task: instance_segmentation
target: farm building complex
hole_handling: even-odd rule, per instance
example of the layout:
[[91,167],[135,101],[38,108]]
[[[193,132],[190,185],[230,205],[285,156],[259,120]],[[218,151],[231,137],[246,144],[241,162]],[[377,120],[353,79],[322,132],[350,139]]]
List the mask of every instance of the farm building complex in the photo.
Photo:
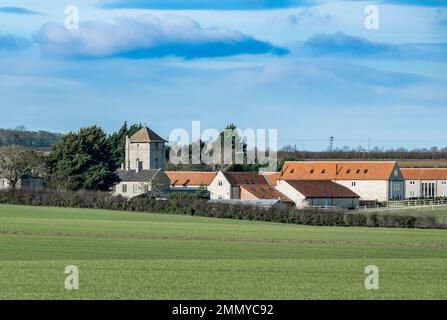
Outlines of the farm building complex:
[[[120,182],[113,187],[112,195],[132,198],[149,193],[158,197],[163,197],[168,194],[178,192],[194,193],[200,190],[207,192],[212,203],[227,203],[245,205],[254,205],[262,207],[295,206],[300,208],[309,206],[326,207],[355,208],[364,203],[379,203],[409,199],[430,198],[447,198],[447,168],[401,168],[396,161],[286,161],[280,172],[229,172],[165,171],[165,145],[167,141],[147,127],[143,128],[130,137],[126,137],[125,152],[125,161],[117,172]],[[16,184],[16,188],[28,190],[38,190],[43,188],[43,179],[32,180],[23,178]],[[0,190],[10,188],[8,181],[0,172]]]

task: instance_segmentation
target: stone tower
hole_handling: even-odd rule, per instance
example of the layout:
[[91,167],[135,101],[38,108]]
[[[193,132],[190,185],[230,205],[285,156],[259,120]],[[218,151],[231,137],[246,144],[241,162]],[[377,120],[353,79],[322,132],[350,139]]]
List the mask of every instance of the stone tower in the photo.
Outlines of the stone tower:
[[168,142],[147,127],[143,127],[143,128],[130,137],[126,137],[125,162],[124,169],[129,170],[135,170],[139,172],[143,170],[158,169],[164,170],[165,162],[165,143]]

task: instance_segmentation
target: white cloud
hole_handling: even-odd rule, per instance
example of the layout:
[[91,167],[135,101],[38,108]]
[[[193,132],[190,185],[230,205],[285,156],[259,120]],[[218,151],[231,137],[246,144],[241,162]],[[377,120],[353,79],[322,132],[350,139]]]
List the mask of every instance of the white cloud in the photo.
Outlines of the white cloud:
[[149,15],[145,15],[133,18],[127,17],[119,17],[107,20],[86,22],[80,25],[79,30],[68,30],[61,25],[50,23],[44,25],[37,36],[37,40],[45,53],[61,56],[79,58],[95,58],[117,56],[132,58],[142,58],[172,56],[179,56],[188,58],[226,56],[239,54],[286,53],[284,49],[277,48],[269,43],[261,41],[237,31],[230,30],[225,28],[203,28],[195,21],[187,17],[168,15],[162,19]]

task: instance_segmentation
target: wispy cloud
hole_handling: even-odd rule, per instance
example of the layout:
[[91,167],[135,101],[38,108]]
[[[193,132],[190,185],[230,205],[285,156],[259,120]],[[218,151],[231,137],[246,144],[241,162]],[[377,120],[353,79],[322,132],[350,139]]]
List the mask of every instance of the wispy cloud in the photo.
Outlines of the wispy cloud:
[[321,23],[326,23],[332,20],[334,18],[329,14],[324,14],[315,9],[306,8],[295,14],[291,15],[287,17],[287,22],[297,25],[304,23],[316,24]]
[[28,38],[16,36],[8,34],[4,34],[4,35],[0,34],[0,50],[21,50],[29,48],[32,44],[32,43]]
[[294,47],[294,51],[297,55],[306,56],[333,56],[358,58],[367,57],[377,57],[389,59],[444,60],[447,55],[447,43],[415,43],[393,44],[373,42],[364,38],[348,35],[341,32],[331,34],[322,34],[314,36]]
[[0,13],[16,14],[23,15],[41,15],[42,13],[35,11],[31,10],[21,7],[3,6],[5,7],[0,7]]
[[94,58],[123,57],[136,59],[171,56],[183,57],[188,59],[210,57],[219,57],[246,54],[270,54],[281,55],[287,53],[286,49],[280,48],[242,33],[224,28],[203,28],[195,20],[185,17],[169,15],[162,19],[149,15],[132,18],[128,17],[119,17],[103,21],[92,21],[81,24],[79,30],[68,30],[62,26],[54,23],[47,24],[42,27],[36,39],[45,53],[53,55],[71,58]]
[[97,5],[100,7],[109,9],[130,8],[148,9],[169,10],[257,10],[274,9],[295,7],[310,6],[316,3],[312,0],[104,0]]

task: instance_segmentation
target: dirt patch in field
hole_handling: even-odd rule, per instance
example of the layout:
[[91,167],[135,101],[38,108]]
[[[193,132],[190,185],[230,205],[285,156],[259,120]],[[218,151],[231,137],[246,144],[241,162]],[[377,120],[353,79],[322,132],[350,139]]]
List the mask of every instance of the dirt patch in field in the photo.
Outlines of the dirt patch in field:
[[317,240],[280,239],[254,239],[244,238],[222,237],[209,237],[165,236],[127,235],[129,236],[105,234],[77,233],[49,232],[34,232],[12,231],[0,231],[0,235],[7,236],[23,236],[46,237],[60,237],[83,238],[100,238],[122,240],[167,240],[190,241],[225,241],[232,242],[255,243],[271,243],[294,244],[316,244],[339,245],[362,245],[375,246],[398,247],[438,248],[447,248],[447,244],[431,243],[407,243],[385,242],[355,241],[339,241]]

